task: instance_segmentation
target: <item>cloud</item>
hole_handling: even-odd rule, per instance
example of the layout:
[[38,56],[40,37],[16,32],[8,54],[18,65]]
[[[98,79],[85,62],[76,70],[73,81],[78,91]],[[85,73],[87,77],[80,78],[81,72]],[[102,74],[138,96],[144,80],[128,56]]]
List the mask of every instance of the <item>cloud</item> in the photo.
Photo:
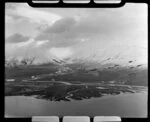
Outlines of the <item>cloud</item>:
[[[136,34],[137,31],[141,32],[142,27],[143,19],[138,20],[141,16],[143,18],[145,15],[138,14],[138,16],[135,11],[131,13],[127,11],[130,7],[126,6],[128,7],[123,8],[119,8],[114,10],[112,9],[103,9],[99,11],[96,10],[98,9],[87,9],[85,12],[86,16],[82,18],[81,16],[80,21],[77,21],[74,16],[67,18],[63,17],[65,18],[60,19],[57,21],[51,26],[49,26],[36,37],[36,40],[51,40],[50,45],[55,46],[73,46],[77,44],[80,42],[97,41],[104,43],[102,42],[111,42],[111,41],[123,39],[124,41],[133,31],[136,32],[132,34]],[[88,41],[85,41],[85,39],[88,39]]]
[[13,23],[14,21],[13,17],[11,16],[6,15],[5,18],[5,23]]
[[47,61],[51,58],[51,54],[48,54],[47,56],[47,48],[43,47],[43,45],[47,43],[47,40],[40,42],[42,41],[35,41],[35,40],[31,38],[27,41],[18,43],[9,43],[5,44],[5,57],[9,58],[13,57],[18,59],[18,58],[20,59],[30,57],[36,57],[36,61],[38,62],[41,61],[39,62],[43,61],[41,62]]
[[81,42],[85,42],[89,40],[85,38],[81,38],[80,42],[81,40]]
[[40,33],[35,39],[38,40],[49,40],[50,42],[49,44],[52,46],[60,46],[60,47],[64,46],[68,46],[73,45],[77,43],[77,38],[74,38],[76,37],[74,36],[79,37],[75,35],[77,34],[74,35],[72,32],[72,31],[75,27],[77,23],[75,19],[73,18],[63,18],[57,21],[51,26],[49,26]]
[[[33,8],[29,6],[27,5],[29,4],[23,4],[19,3],[21,4],[15,4],[13,7],[13,9],[10,8],[9,10],[7,6],[6,9],[6,15],[8,14],[10,16],[23,18],[31,22],[34,22],[39,24],[43,24],[43,23],[45,24],[52,25],[55,21],[60,19],[62,17],[58,15],[53,13],[48,12]],[[10,7],[10,4],[9,5]]]
[[29,37],[21,35],[22,34],[15,33],[17,34],[14,34],[10,36],[6,39],[6,43],[18,43],[28,41]]
[[75,19],[71,18],[64,18],[62,19],[61,19],[57,21],[49,28],[48,28],[43,32],[46,33],[56,33],[57,34],[62,33],[68,31],[72,28],[73,28],[73,27],[76,23]]
[[49,40],[46,40],[42,41],[37,41],[35,42],[35,46],[38,47],[43,45],[49,42]]
[[[115,28],[115,24],[114,27],[110,25],[113,23],[113,22],[110,24],[108,21],[110,20],[104,20],[107,22],[103,22],[105,21],[100,19],[102,19],[101,17],[97,18],[90,18],[88,15],[88,18],[85,17],[78,21],[74,18],[63,18],[57,21],[51,26],[49,26],[40,33],[36,38],[36,40],[51,40],[50,45],[57,46],[72,46],[77,44],[80,42],[84,42],[88,40],[94,40],[91,38],[95,37],[94,38],[98,36],[99,38],[102,34],[102,36],[107,35],[111,32],[110,31],[114,29]],[[106,28],[106,24],[108,25]],[[111,33],[113,33],[112,31]]]
[[62,39],[62,36],[68,34],[70,30],[71,31],[72,30],[76,23],[75,19],[73,18],[63,18],[55,22],[52,26],[48,26],[47,28],[43,30],[44,31],[40,33],[36,38],[36,39],[40,40],[44,39],[48,39],[50,40],[56,36],[59,38],[59,35]]
[[72,52],[71,48],[67,47],[60,48],[54,47],[52,48],[51,48],[47,51],[50,53],[54,56],[56,56],[58,58],[63,59],[68,57],[72,55],[73,54],[73,50]]
[[[144,8],[126,5],[127,6],[115,9],[72,9],[74,8],[66,9],[46,9],[32,8],[26,5],[19,4],[14,6],[6,11],[6,17],[8,24],[9,28],[7,30],[10,36],[12,33],[20,33],[23,35],[13,36],[15,35],[9,37],[9,39],[6,39],[6,42],[10,42],[8,48],[10,56],[22,56],[26,54],[31,55],[36,55],[40,60],[48,59],[53,57],[62,58],[67,58],[72,57],[76,58],[81,57],[81,58],[86,57],[94,53],[98,53],[100,48],[100,51],[113,42],[122,43],[124,42],[125,44],[131,42],[135,43],[137,45],[148,45],[142,41],[147,39],[146,33],[145,31],[147,27],[146,16],[146,9]],[[16,19],[21,20],[21,23],[13,23]],[[39,31],[33,36],[33,34],[31,34],[37,30]],[[27,36],[33,37],[33,40],[27,37]],[[82,14],[78,11],[85,12]],[[11,20],[14,20],[11,24]],[[12,50],[16,50],[13,52]]]

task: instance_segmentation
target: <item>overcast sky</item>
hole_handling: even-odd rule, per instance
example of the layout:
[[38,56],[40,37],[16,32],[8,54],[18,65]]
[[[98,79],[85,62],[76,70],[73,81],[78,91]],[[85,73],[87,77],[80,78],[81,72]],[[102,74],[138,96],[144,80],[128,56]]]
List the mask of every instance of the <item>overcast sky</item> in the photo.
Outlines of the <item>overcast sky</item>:
[[98,52],[108,47],[112,47],[112,45],[119,45],[123,46],[128,45],[135,45],[143,48],[147,48],[147,4],[127,4],[123,7],[119,8],[60,8],[33,8],[24,3],[21,4],[17,3],[7,3],[5,11],[5,54],[7,58],[14,57],[24,58],[25,57],[36,56],[40,60],[48,60],[54,57],[62,59],[79,57],[81,58],[96,54]]

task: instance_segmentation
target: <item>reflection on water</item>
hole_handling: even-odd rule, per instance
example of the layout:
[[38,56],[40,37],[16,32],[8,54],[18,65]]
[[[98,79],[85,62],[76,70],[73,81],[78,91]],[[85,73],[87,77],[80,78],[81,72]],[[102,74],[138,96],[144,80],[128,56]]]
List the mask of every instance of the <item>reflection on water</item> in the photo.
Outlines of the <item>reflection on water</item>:
[[125,93],[127,94],[122,93],[118,95],[110,95],[104,96],[101,98],[95,98],[80,100],[71,100],[70,102],[62,101],[50,101],[42,99],[37,99],[32,96],[33,97],[21,96],[11,96],[5,97],[5,115],[8,116],[21,116],[25,117],[38,116],[45,116],[52,115],[61,117],[67,115],[86,115],[92,117],[98,115],[116,116],[127,117],[146,117],[147,115],[147,92],[141,92],[137,93]]

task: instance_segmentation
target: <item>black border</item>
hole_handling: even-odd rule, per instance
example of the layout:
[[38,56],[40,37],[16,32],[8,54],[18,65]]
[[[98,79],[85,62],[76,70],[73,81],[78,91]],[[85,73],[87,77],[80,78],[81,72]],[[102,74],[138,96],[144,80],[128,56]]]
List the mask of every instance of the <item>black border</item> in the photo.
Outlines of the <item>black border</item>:
[[29,5],[33,7],[62,7],[69,8],[67,7],[71,8],[69,7],[74,8],[78,7],[91,8],[97,8],[102,7],[100,8],[109,7],[114,7],[112,8],[116,7],[120,7],[124,5],[125,4],[125,0],[121,0],[121,2],[120,3],[108,4],[98,4],[94,3],[94,0],[90,0],[90,2],[88,3],[63,3],[63,0],[59,0],[59,2],[57,3],[34,3],[31,1],[28,2]]
[[150,2],[149,0],[121,0],[121,2],[119,3],[112,3],[106,4],[108,3],[104,4],[106,3],[101,4],[99,3],[94,3],[94,0],[90,0],[90,2],[88,3],[63,3],[63,0],[57,0],[60,2],[56,3],[35,3],[31,1],[33,0],[5,0],[5,2],[27,2],[30,6],[35,7],[58,7],[73,8],[81,8],[79,7],[84,8],[107,8],[105,7],[110,8],[123,7],[121,6],[126,5],[124,4],[128,2],[133,3],[145,3],[149,4]]
[[[3,21],[4,23],[5,21],[5,3],[8,2],[19,2],[17,3],[27,2],[30,6],[35,7],[56,7],[69,8],[67,7],[74,8],[112,8],[121,7],[127,3],[146,3],[148,6],[148,21],[146,22],[149,22],[150,20],[149,12],[150,6],[149,8],[150,0],[122,0],[121,3],[113,4],[105,4],[101,5],[103,4],[96,5],[93,1],[93,0],[89,3],[81,4],[71,4],[63,3],[62,0],[58,3],[53,4],[51,3],[49,4],[45,3],[47,4],[42,4],[36,3],[36,5],[30,0],[5,0],[4,4],[1,4],[3,9],[2,11],[1,11],[4,16],[2,17],[4,17]],[[148,103],[148,113],[147,118],[121,118],[121,121],[124,122],[128,122],[132,121],[133,122],[133,121],[138,122],[148,122],[150,115],[149,109],[150,107]],[[30,118],[5,118],[5,112],[4,114],[4,121],[11,122],[11,121],[20,122],[31,122],[32,120],[32,118],[28,117]],[[4,61],[3,63],[4,65],[5,61],[5,47],[4,49],[5,45],[5,41],[3,41],[4,43],[3,48],[2,46],[4,53],[1,55],[4,55],[4,60],[1,61]],[[148,23],[148,25],[148,46],[149,44],[149,33],[150,27]],[[1,31],[4,33],[4,40],[5,38],[5,25],[3,22],[3,26],[4,30]],[[149,95],[150,91],[149,90],[149,82],[148,85],[148,102],[150,97]],[[5,68],[3,64],[4,69],[4,75],[3,75],[5,79]],[[149,58],[149,45],[148,47],[148,60]],[[2,88],[4,93],[4,90],[5,83]],[[5,104],[5,98],[4,100],[3,103],[4,101],[3,108]],[[93,122],[93,118],[89,118],[91,119],[91,122]],[[60,122],[62,122],[62,118],[60,118]],[[149,74],[149,68],[148,69],[148,74]],[[4,113],[5,109],[5,107],[3,110]],[[149,79],[149,75],[148,75],[148,79]],[[4,94],[2,95],[6,96]],[[147,63],[149,64],[149,62]],[[149,67],[149,65],[147,66]]]

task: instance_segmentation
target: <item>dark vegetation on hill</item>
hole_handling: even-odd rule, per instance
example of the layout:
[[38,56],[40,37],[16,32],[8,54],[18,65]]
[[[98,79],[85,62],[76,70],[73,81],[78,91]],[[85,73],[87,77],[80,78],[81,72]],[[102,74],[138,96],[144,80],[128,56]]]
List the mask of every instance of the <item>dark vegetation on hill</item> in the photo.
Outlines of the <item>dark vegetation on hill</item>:
[[107,94],[108,95],[117,95],[121,93],[134,93],[143,91],[148,90],[144,87],[135,87],[123,86],[113,86],[102,84],[88,84],[84,85],[78,84],[67,85],[62,83],[54,82],[45,82],[47,83],[39,82],[30,82],[26,83],[28,82],[21,83],[23,82],[18,82],[15,84],[7,83],[7,85],[5,89],[5,96],[16,96],[20,95],[27,96],[34,96],[39,99],[44,99],[52,101],[71,101],[72,99],[75,100],[80,100],[94,98],[102,97]]
[[[25,59],[19,62],[19,64],[17,60],[11,60],[10,62],[6,61],[5,68],[5,79],[14,79],[19,82],[23,80],[46,81],[50,81],[55,78],[55,81],[65,81],[70,82],[74,81],[87,82],[94,82],[105,81],[103,82],[115,81],[120,84],[135,85],[147,85],[147,69],[140,69],[141,65],[137,65],[136,67],[130,66],[132,67],[121,67],[120,65],[114,64],[110,69],[110,66],[103,68],[97,68],[89,69],[84,65],[82,63],[78,63],[66,64],[65,65],[54,62],[43,63],[39,64],[34,64],[34,58],[30,58],[32,59]],[[31,78],[32,76],[37,77],[39,77],[37,79]],[[129,63],[133,63],[130,60]]]

